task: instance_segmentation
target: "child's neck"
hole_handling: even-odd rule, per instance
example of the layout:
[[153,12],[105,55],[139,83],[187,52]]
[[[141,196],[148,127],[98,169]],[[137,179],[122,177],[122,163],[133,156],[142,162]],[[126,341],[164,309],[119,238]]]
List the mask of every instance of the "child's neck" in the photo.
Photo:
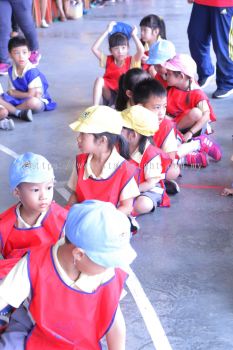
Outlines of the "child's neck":
[[129,144],[129,152],[130,156],[134,153],[139,146],[138,144]]
[[114,57],[114,63],[119,67],[123,66],[125,61],[125,59],[121,60],[116,60]]
[[19,66],[15,66],[17,74],[20,76],[21,76],[25,68],[25,66],[23,67]]
[[30,226],[34,226],[36,223],[38,219],[41,214],[41,212],[28,212],[22,205],[19,207],[20,215],[25,222]]
[[101,173],[103,169],[106,162],[110,156],[112,151],[110,150],[106,150],[105,152],[95,153],[93,153],[93,156],[91,160],[91,168],[96,177],[98,177]]
[[82,272],[78,270],[76,265],[72,259],[72,255],[70,251],[72,248],[71,244],[69,248],[66,244],[59,246],[57,253],[57,257],[60,264],[63,269],[72,281],[77,281],[81,273]]
[[177,85],[176,87],[180,89],[181,90],[185,91],[189,90],[190,86],[190,84],[189,79],[185,80],[184,80]]

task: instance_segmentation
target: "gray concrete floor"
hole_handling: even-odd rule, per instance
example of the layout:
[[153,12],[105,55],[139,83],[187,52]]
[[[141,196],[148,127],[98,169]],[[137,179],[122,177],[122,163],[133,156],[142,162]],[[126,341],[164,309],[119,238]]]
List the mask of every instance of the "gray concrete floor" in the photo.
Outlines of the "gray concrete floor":
[[[133,265],[133,269],[156,312],[159,317],[172,348],[176,350],[233,350],[233,276],[233,239],[232,198],[220,197],[221,187],[229,186],[233,180],[230,158],[232,151],[233,116],[232,109],[233,97],[220,101],[211,100],[218,117],[214,137],[223,148],[223,159],[218,163],[210,162],[209,168],[198,170],[184,168],[179,182],[182,187],[181,193],[171,199],[172,205],[170,209],[158,209],[152,214],[139,218],[141,229],[131,242],[138,253],[138,257]],[[97,36],[103,31],[110,20],[118,20],[138,25],[141,18],[151,12],[163,16],[167,26],[167,37],[175,43],[178,52],[188,52],[188,42],[186,32],[191,7],[183,0],[126,0],[101,8],[92,9],[89,14],[81,19],[64,23],[55,23],[48,29],[38,29],[42,56],[40,68],[47,76],[50,83],[50,93],[58,103],[58,109],[54,112],[37,115],[32,123],[16,122],[15,132],[0,131],[0,210],[2,211],[15,202],[8,187],[8,170],[12,157],[2,151],[2,145],[17,153],[29,151],[43,154],[51,161],[55,169],[58,188],[62,188],[69,175],[77,149],[75,135],[67,125],[75,119],[83,109],[91,104],[92,88],[95,78],[104,73],[98,66],[96,58],[92,54],[90,48]],[[132,350],[144,349],[149,350],[154,348],[151,338],[130,292],[121,303],[127,325],[127,349]],[[55,197],[60,204],[65,202],[57,191]],[[209,95],[216,89],[213,82],[207,90]],[[0,82],[6,88],[6,77],[1,77]]]

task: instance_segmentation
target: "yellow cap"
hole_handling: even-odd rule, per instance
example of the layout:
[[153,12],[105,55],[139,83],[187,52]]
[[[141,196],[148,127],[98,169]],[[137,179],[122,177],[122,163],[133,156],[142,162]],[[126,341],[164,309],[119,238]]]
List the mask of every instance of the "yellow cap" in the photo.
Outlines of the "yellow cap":
[[133,106],[128,108],[121,112],[123,120],[123,126],[127,128],[131,129],[142,135],[147,136],[153,136],[156,131],[158,131],[159,127],[158,117],[151,111],[139,105],[135,105]]
[[101,105],[99,106],[93,106],[88,108],[83,112],[81,114],[78,120],[69,125],[71,129],[78,132],[89,133],[99,133],[108,132],[114,134],[120,135],[122,130],[123,124],[122,118],[120,113],[115,110],[111,108],[106,106]]

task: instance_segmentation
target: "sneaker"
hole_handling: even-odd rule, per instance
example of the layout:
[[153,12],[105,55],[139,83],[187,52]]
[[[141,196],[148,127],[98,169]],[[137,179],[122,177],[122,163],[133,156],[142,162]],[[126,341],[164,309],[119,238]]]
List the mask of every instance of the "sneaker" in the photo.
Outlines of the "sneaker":
[[9,64],[4,63],[0,63],[0,75],[7,75],[8,74],[8,70],[10,66]]
[[233,95],[233,89],[225,90],[217,88],[217,90],[212,94],[212,98],[218,99],[219,98],[224,98],[230,96],[232,93]]
[[27,109],[29,110],[21,110],[18,117],[22,120],[30,122],[34,121],[33,120],[33,118],[31,109]]
[[49,26],[49,25],[44,18],[43,20],[42,18],[41,23],[41,28],[48,28]]
[[139,224],[138,223],[135,218],[136,217],[134,217],[130,215],[129,217],[128,215],[128,218],[130,222],[131,227],[130,228],[132,235],[135,235],[140,228]]
[[35,66],[38,65],[41,58],[41,54],[37,51],[32,51],[29,59],[31,63],[35,65]]
[[208,161],[207,154],[205,152],[201,152],[200,151],[196,152],[193,152],[187,155],[186,154],[185,160],[185,164],[190,166],[193,167],[205,167],[208,165]]
[[14,123],[15,122],[11,119],[5,118],[1,120],[0,121],[0,128],[6,130],[13,130],[15,126]]
[[213,74],[209,76],[204,78],[200,78],[198,81],[198,83],[201,88],[202,89],[203,89],[208,86],[211,81],[212,81],[215,76],[215,71]]
[[180,192],[180,190],[179,185],[175,182],[177,181],[171,180],[164,180],[164,182],[167,194],[174,195]]
[[199,136],[194,138],[194,140],[199,140],[201,146],[200,151],[206,153],[216,161],[218,161],[221,159],[222,155],[220,148],[220,146],[215,143],[208,138],[209,137],[205,135],[201,135]]

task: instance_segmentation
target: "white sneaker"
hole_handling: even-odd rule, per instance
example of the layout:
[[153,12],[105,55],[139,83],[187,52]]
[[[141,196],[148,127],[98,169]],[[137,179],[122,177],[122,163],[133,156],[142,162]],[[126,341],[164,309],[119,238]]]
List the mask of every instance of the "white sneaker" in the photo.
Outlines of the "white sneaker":
[[14,125],[14,121],[12,119],[5,118],[1,120],[0,121],[0,128],[4,129],[5,130],[13,130],[15,126]]
[[44,28],[48,28],[49,26],[49,25],[44,18],[43,20],[42,18],[41,23],[41,27]]

